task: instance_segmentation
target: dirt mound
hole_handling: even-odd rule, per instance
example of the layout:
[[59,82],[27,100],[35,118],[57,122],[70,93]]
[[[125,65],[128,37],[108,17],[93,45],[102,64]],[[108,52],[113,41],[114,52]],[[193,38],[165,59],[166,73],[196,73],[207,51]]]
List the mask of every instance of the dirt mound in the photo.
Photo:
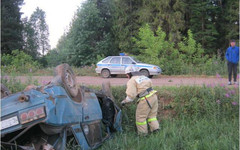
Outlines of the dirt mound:
[[169,91],[164,91],[164,92],[159,94],[158,97],[159,101],[158,102],[159,106],[158,111],[158,116],[160,120],[161,120],[173,117],[176,115],[176,111],[174,110],[172,106],[172,102],[174,101],[174,97],[171,95]]

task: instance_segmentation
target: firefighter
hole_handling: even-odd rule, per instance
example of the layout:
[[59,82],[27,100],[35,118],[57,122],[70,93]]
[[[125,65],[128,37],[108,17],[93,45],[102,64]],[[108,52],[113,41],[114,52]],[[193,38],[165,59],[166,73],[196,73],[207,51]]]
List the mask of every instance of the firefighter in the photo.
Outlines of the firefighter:
[[157,117],[158,103],[158,99],[156,93],[157,91],[153,90],[152,86],[152,82],[148,77],[141,75],[139,71],[138,73],[136,70],[133,66],[129,66],[125,69],[125,73],[129,80],[127,84],[126,94],[126,98],[120,103],[123,105],[127,103],[132,102],[137,96],[138,100],[137,103],[138,101],[136,112],[136,124],[139,136],[140,135],[147,135],[148,133],[148,124],[151,132],[157,132],[159,129],[159,125],[156,115]]

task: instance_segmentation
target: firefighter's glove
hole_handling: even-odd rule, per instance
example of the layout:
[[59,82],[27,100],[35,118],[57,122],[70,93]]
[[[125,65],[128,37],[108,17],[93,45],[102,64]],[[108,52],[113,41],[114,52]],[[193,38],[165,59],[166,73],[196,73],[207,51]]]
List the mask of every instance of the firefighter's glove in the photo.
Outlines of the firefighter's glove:
[[121,103],[122,107],[123,106],[128,103],[132,102],[133,100],[128,99],[124,99]]

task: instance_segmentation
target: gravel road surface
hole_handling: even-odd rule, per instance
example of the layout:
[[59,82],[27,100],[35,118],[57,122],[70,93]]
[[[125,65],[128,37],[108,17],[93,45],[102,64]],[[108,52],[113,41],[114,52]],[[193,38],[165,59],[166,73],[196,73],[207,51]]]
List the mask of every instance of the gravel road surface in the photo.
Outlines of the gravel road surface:
[[[218,84],[221,85],[227,85],[228,80],[226,79],[228,78],[210,77],[190,77],[172,76],[163,76],[156,78],[152,78],[153,85],[156,86],[172,86],[191,85],[202,85],[204,84],[208,86],[213,86]],[[128,79],[123,77],[109,78],[96,77],[88,76],[77,76],[77,83],[81,85],[101,85],[103,82],[110,81],[111,85],[115,86],[122,85],[126,85]],[[33,75],[32,80],[38,80],[38,83],[42,85],[48,83],[54,77],[52,76],[34,76]],[[19,76],[15,78],[19,79],[21,82],[25,82],[30,79],[28,78],[30,77],[25,76]]]

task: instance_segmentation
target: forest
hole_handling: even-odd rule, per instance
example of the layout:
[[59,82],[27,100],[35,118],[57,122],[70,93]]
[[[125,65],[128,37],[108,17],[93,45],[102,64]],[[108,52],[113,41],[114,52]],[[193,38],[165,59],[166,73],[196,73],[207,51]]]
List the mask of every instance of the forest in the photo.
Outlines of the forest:
[[[44,67],[55,66],[63,62],[77,67],[88,66],[94,64],[106,56],[117,55],[122,52],[135,56],[143,62],[150,63],[160,66],[163,70],[163,74],[192,74],[189,68],[198,68],[201,73],[208,74],[208,68],[217,69],[216,64],[224,64],[224,55],[226,50],[229,45],[229,40],[234,39],[238,42],[239,32],[239,0],[87,0],[76,10],[71,22],[69,28],[59,40],[55,48],[50,48],[48,36],[49,36],[48,26],[45,20],[46,14],[41,8],[37,8],[29,18],[21,18],[21,14],[20,8],[24,4],[24,0],[1,0],[1,11],[2,15],[1,22],[1,58],[2,66],[7,66],[11,64],[14,55],[22,53],[29,56],[35,62],[40,66]],[[193,72],[197,70],[191,69]]]

